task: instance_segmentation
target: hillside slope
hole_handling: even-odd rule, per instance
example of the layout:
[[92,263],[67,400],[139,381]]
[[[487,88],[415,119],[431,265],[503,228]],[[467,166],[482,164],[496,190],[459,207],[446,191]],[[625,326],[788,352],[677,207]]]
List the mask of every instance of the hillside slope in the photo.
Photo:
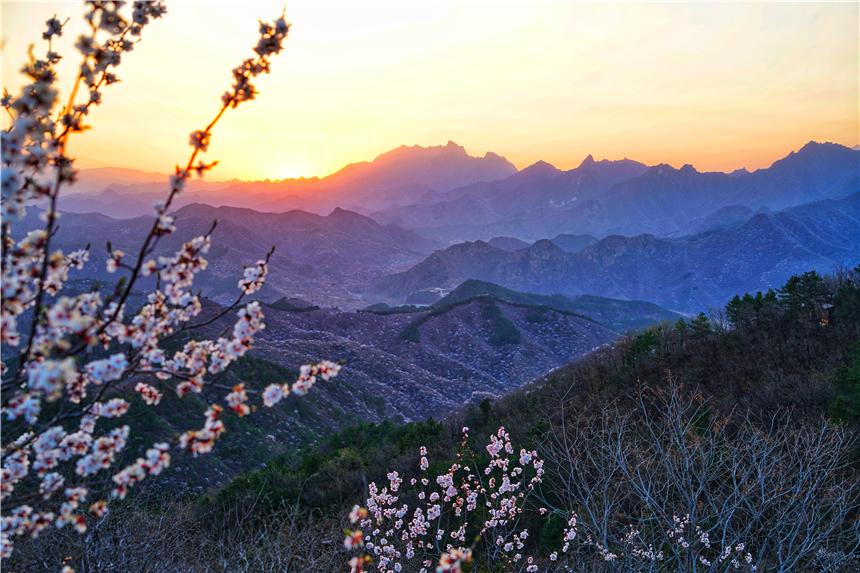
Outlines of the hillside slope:
[[674,322],[683,316],[646,301],[629,301],[589,295],[582,295],[572,298],[561,295],[542,295],[518,292],[484,281],[468,279],[433,305],[441,307],[463,302],[482,296],[489,296],[496,299],[516,304],[527,305],[537,307],[531,312],[536,321],[546,309],[551,309],[583,315],[596,321],[618,332],[625,332],[639,329],[665,321]]
[[[231,419],[230,433],[210,457],[177,465],[168,475],[168,484],[178,491],[204,491],[255,465],[360,420],[405,422],[444,417],[470,403],[499,397],[560,365],[576,359],[616,339],[619,334],[587,318],[543,307],[536,319],[533,308],[485,298],[409,313],[343,312],[331,309],[278,310],[282,305],[265,305],[266,329],[261,332],[250,355],[214,382],[225,387],[243,381],[253,393],[271,383],[289,380],[298,365],[325,359],[341,361],[344,367],[335,382],[317,384],[305,398],[292,396],[277,408],[258,410],[251,418]],[[158,408],[133,407],[130,420],[145,427],[142,438],[162,439],[188,427],[189,420],[202,419],[205,402],[193,396],[178,400],[171,393]],[[209,327],[215,334],[230,323],[224,318]],[[218,307],[208,304],[207,313],[216,313]]]

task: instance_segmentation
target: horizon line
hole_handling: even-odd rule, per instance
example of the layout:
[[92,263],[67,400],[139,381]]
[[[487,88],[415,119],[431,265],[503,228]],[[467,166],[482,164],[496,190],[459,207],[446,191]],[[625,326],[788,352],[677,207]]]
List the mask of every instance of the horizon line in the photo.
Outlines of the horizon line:
[[[390,148],[377,154],[371,159],[360,160],[347,163],[336,170],[324,175],[315,175],[281,178],[244,179],[235,177],[223,178],[214,177],[198,178],[193,181],[204,181],[210,183],[228,183],[232,182],[253,183],[273,183],[293,181],[321,181],[334,175],[353,165],[371,164],[382,156],[402,148],[432,149],[453,146],[463,149],[467,156],[476,159],[482,159],[489,155],[494,155],[513,165],[517,174],[537,164],[544,163],[562,172],[569,171],[578,168],[586,158],[591,157],[595,162],[608,161],[612,162],[623,161],[634,161],[650,167],[665,165],[677,170],[690,166],[700,173],[717,173],[730,174],[737,171],[746,171],[751,173],[772,167],[775,163],[799,151],[808,144],[828,144],[837,145],[855,151],[860,151],[860,140],[854,145],[833,141],[822,141],[810,139],[798,147],[792,148],[772,161],[765,167],[760,167],[750,170],[745,164],[730,170],[710,170],[700,171],[694,163],[686,162],[679,166],[665,161],[649,164],[628,156],[612,159],[605,157],[597,159],[590,152],[573,167],[563,168],[540,158],[520,167],[504,155],[491,150],[473,155],[462,145],[450,140],[445,144],[434,145],[404,144]],[[113,169],[134,171],[139,173],[162,177],[166,177],[173,173],[173,168],[161,172],[124,165],[102,165],[90,167],[81,167],[78,171],[92,171]],[[151,182],[158,181],[154,178]]]

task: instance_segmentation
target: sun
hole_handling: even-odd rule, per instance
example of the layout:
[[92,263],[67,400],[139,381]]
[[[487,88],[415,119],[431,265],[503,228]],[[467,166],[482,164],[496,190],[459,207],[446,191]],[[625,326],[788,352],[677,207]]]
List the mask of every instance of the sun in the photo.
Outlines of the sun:
[[296,164],[280,165],[276,168],[274,174],[277,179],[292,179],[311,176],[306,166]]

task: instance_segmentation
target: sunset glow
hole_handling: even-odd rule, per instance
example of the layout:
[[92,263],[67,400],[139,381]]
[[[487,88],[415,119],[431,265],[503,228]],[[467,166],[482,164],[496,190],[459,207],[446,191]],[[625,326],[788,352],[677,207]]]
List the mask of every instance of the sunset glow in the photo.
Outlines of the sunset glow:
[[860,2],[492,0],[0,0],[4,92],[0,102],[0,420],[0,570],[90,572],[96,563],[111,563],[110,571],[305,571],[315,573],[645,571],[853,571],[860,560],[860,377]]
[[[400,144],[438,145],[453,139],[474,155],[494,150],[521,168],[541,158],[562,168],[575,167],[589,152],[598,158],[630,157],[648,163],[694,163],[701,171],[763,167],[809,140],[833,141],[850,146],[858,144],[858,4],[754,4],[591,5],[533,2],[386,2],[364,4],[293,1],[287,3],[287,17],[294,25],[283,56],[259,83],[258,102],[224,119],[207,157],[221,161],[212,178],[264,179],[328,174],[351,162],[367,160]],[[278,16],[283,1],[255,3],[171,2],[167,17],[152,26],[144,43],[130,55],[119,85],[112,86],[91,120],[99,127],[79,137],[72,146],[81,167],[120,166],[153,171],[167,171],[184,154],[189,133],[217,109],[217,94],[229,84],[228,70],[256,35],[257,19]],[[78,16],[78,4],[3,2],[4,84],[14,90],[35,23],[51,16]],[[81,29],[72,26],[60,40],[71,46]],[[62,67],[68,74],[76,63],[68,60]]]

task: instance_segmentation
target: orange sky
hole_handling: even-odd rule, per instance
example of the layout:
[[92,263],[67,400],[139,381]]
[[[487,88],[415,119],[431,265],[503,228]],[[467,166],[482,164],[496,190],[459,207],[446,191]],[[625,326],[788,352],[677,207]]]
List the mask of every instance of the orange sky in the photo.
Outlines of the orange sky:
[[[858,144],[860,92],[858,4],[586,4],[534,2],[340,2],[288,0],[286,14],[294,26],[284,54],[275,60],[272,74],[258,81],[259,99],[231,112],[217,128],[208,157],[221,161],[213,177],[254,179],[327,174],[350,162],[364,160],[401,144],[435,145],[454,140],[475,155],[494,150],[521,168],[541,158],[563,168],[575,167],[588,152],[599,158],[631,157],[644,162],[692,163],[702,171],[762,167],[811,140]],[[90,117],[95,126],[71,146],[81,166],[115,165],[164,172],[187,155],[188,132],[203,126],[216,110],[231,68],[248,55],[255,40],[257,19],[278,16],[285,2],[168,2],[169,14],[146,30],[143,41],[120,67],[121,84],[108,88],[103,105]],[[3,82],[11,89],[18,85],[17,73],[29,43],[39,38],[42,21],[54,13],[80,20],[81,8],[76,2],[3,2]],[[78,30],[68,29],[60,46],[71,47]],[[63,69],[70,73],[73,57]]]

